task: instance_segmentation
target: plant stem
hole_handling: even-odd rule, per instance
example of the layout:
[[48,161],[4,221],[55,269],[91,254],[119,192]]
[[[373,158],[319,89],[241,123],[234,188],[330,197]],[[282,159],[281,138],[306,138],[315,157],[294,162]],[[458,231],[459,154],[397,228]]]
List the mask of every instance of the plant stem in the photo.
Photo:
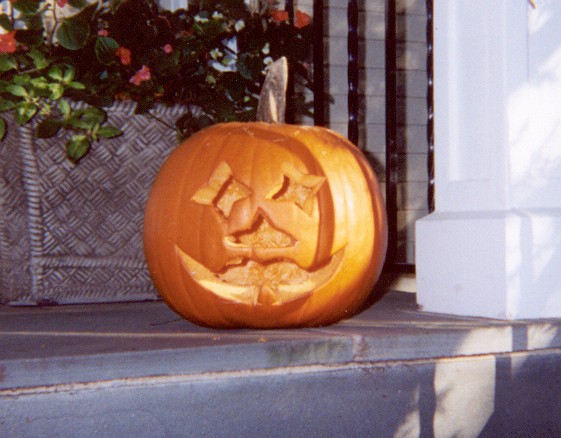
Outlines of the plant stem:
[[56,12],[56,4],[53,0],[52,7],[45,8],[51,10],[53,19],[52,25],[52,29],[50,30],[50,34],[48,37],[48,41],[49,39],[51,45],[54,45],[54,37],[56,29],[57,28],[59,23],[58,22]]

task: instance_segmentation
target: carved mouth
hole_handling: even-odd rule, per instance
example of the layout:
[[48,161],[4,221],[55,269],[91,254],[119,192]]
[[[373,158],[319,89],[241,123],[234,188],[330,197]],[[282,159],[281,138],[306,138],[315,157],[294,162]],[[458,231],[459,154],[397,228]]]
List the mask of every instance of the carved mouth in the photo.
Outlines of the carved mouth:
[[188,255],[176,245],[175,250],[183,266],[194,281],[205,289],[222,298],[233,302],[254,305],[280,305],[307,296],[331,279],[339,266],[343,257],[344,249],[339,251],[332,256],[328,263],[315,270],[304,270],[295,263],[284,260],[273,261],[265,264],[246,259],[239,260],[236,264],[230,265],[218,273],[214,273]]

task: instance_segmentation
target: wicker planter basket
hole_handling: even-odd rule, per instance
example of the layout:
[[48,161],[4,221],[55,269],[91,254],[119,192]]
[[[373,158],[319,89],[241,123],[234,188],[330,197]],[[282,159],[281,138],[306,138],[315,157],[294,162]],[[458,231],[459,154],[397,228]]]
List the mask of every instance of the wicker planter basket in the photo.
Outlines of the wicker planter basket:
[[[34,138],[32,126],[24,126],[18,129],[11,123],[9,136],[0,145],[0,302],[25,305],[52,303],[66,304],[156,299],[157,295],[153,287],[145,265],[142,244],[142,228],[144,208],[151,185],[163,161],[176,146],[175,132],[150,118],[135,114],[133,104],[117,104],[108,110],[110,123],[122,129],[124,134],[120,137],[94,145],[91,153],[76,166],[66,159],[63,144],[55,139],[41,140]],[[181,108],[162,108],[155,110],[158,117],[173,122],[180,114]]]

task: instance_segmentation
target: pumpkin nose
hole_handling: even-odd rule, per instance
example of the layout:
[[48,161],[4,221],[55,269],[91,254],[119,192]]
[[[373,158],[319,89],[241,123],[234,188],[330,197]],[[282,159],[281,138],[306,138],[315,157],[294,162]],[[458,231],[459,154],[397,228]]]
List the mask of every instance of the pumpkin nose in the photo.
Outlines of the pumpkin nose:
[[294,257],[294,249],[297,242],[292,236],[274,227],[266,216],[259,209],[251,222],[250,226],[240,231],[232,233],[224,238],[224,245],[234,257],[244,257],[259,262],[263,262]]
[[252,229],[254,225],[262,214],[259,210],[258,205],[251,197],[245,197],[234,202],[229,213],[227,223],[227,233],[230,235],[235,235],[246,231]]
[[254,248],[284,248],[293,246],[296,242],[291,236],[284,232],[275,228],[270,222],[267,217],[260,213],[255,219],[251,227],[246,230],[235,233],[227,237],[227,240],[236,244]]
[[268,200],[259,203],[248,197],[237,201],[233,204],[228,219],[226,233],[223,239],[224,245],[231,259],[243,257],[259,262],[265,262],[277,260],[290,260],[305,270],[310,268],[314,262],[318,243],[318,231],[319,221],[317,217],[309,216],[293,202]]

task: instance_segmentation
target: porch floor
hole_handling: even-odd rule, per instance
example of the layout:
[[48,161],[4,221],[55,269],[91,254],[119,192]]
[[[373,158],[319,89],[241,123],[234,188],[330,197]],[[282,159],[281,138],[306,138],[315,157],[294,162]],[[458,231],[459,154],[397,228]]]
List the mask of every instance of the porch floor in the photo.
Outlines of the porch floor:
[[162,302],[58,306],[34,308],[0,306],[0,436],[307,436],[561,436],[561,320],[508,321],[459,317],[421,312],[417,308],[414,294],[392,291],[360,315],[329,327],[292,330],[214,330],[198,327],[178,317]]

